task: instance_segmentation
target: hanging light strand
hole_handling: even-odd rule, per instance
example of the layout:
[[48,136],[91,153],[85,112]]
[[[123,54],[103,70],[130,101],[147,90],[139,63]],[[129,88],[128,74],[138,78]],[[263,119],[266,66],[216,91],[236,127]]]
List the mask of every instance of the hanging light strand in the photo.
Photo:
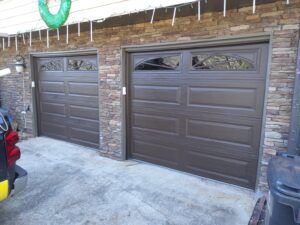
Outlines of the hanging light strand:
[[66,25],[66,44],[70,43],[69,42],[69,25]]
[[47,48],[49,48],[50,47],[49,42],[49,29],[47,29],[47,35],[46,39],[47,43]]
[[17,53],[18,51],[18,37],[19,36],[15,35],[15,47]]
[[78,38],[80,35],[80,31],[81,33],[80,28],[80,22],[78,22]]
[[58,42],[60,39],[60,35],[59,28],[57,28],[57,38]]
[[93,42],[94,41],[93,38],[93,21],[90,21],[90,41]]
[[2,38],[2,48],[4,52],[5,49],[5,38]]
[[153,24],[155,13],[156,9],[154,7],[152,14],[151,20],[151,24]]
[[174,26],[176,17],[176,13],[177,9],[178,8],[174,7],[173,17],[172,22],[172,26]]
[[223,16],[226,17],[226,12],[227,8],[226,10],[227,6],[227,1],[226,0],[222,0],[224,1],[223,10]]
[[198,0],[198,21],[202,20],[201,19],[201,2],[202,1]]
[[24,32],[22,35],[23,44],[25,45],[26,44]]
[[30,29],[29,36],[29,45],[31,48],[32,44],[32,31]]

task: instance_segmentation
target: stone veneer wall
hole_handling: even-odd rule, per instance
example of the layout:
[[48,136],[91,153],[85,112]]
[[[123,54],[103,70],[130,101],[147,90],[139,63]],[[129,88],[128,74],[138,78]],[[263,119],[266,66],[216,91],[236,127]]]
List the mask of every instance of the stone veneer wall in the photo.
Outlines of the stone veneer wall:
[[[50,49],[46,48],[45,30],[43,34],[43,40],[34,39],[31,47],[23,44],[19,37],[19,47],[21,54],[25,55],[29,63],[29,52],[45,52],[94,48],[98,49],[100,57],[99,67],[100,89],[100,106],[101,154],[118,159],[121,157],[121,67],[121,46],[124,45],[195,40],[207,39],[226,36],[267,32],[272,33],[271,71],[268,83],[267,112],[266,123],[262,125],[265,130],[265,137],[263,143],[263,152],[260,181],[259,185],[262,190],[266,187],[266,168],[268,160],[278,150],[287,150],[288,135],[291,112],[291,102],[295,75],[297,44],[299,37],[300,5],[300,0],[290,0],[290,5],[286,5],[285,1],[281,0],[274,3],[259,5],[255,14],[252,14],[252,7],[241,8],[236,10],[230,10],[224,19],[222,12],[207,13],[203,14],[199,23],[196,16],[177,18],[174,27],[171,26],[171,19],[159,21],[153,24],[147,23],[99,29],[94,30],[94,42],[90,42],[89,32],[83,32],[79,38],[76,33],[69,34],[69,45],[66,44],[64,34],[61,34],[61,40],[57,41],[55,33],[50,32]],[[19,75],[14,74],[4,78],[0,78],[0,94],[3,105],[9,108],[22,127],[24,123],[20,112],[23,110],[22,79]],[[0,50],[0,68],[13,61],[15,55],[14,40],[12,39],[11,47],[4,51]],[[25,74],[26,82],[26,95],[25,102],[32,110],[32,103],[30,83],[30,67]],[[32,133],[32,112],[28,112],[27,117],[27,132]]]

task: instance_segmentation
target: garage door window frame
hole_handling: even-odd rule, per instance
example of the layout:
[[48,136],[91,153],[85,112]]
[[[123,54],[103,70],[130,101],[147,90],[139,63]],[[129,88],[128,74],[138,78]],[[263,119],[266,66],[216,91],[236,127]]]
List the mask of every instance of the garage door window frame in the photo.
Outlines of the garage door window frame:
[[[169,51],[173,50],[184,49],[205,48],[219,46],[226,46],[244,44],[249,44],[260,43],[264,42],[269,44],[267,72],[266,76],[263,111],[262,124],[259,153],[257,174],[256,175],[256,179],[255,191],[258,187],[258,182],[261,172],[259,168],[261,167],[262,151],[262,147],[264,139],[265,128],[266,118],[266,107],[268,90],[271,59],[272,39],[272,34],[268,32],[264,32],[262,33],[253,34],[245,35],[241,35],[222,38],[216,38],[208,40],[199,40],[184,42],[176,42],[162,43],[142,45],[137,45],[121,46],[121,81],[124,88],[128,90],[129,86],[129,76],[131,72],[131,66],[128,66],[130,62],[130,54],[135,53],[149,52],[156,51]],[[122,109],[122,159],[124,160],[128,159],[129,148],[128,150],[130,136],[130,131],[129,127],[130,122],[129,117],[129,105],[130,93],[122,94],[122,103],[121,101]],[[232,72],[231,70],[226,72]]]

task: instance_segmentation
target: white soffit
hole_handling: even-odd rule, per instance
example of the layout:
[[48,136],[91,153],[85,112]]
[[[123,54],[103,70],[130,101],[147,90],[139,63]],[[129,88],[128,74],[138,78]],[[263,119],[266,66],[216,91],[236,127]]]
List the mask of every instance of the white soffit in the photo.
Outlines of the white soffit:
[[[128,14],[156,8],[168,7],[169,6],[194,2],[196,0],[72,0],[72,4],[70,14],[66,24],[72,24],[89,21],[106,19],[106,18]],[[0,33],[2,33],[10,35],[43,29],[47,29],[46,25],[40,17],[38,7],[38,0],[5,0],[0,2]],[[59,9],[60,0],[50,0],[49,5],[50,11],[53,13]]]

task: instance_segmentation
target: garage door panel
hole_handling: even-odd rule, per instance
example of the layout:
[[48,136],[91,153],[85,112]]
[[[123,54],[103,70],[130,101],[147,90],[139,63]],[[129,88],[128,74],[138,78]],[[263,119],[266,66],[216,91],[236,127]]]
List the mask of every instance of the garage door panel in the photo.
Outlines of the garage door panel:
[[188,142],[196,143],[194,144],[199,145],[211,145],[215,147],[215,148],[226,149],[226,152],[248,152],[249,154],[258,155],[258,151],[260,142],[256,141],[260,139],[261,128],[259,119],[247,119],[243,117],[237,117],[231,116],[223,117],[220,115],[209,114],[209,116],[202,116],[196,115],[196,116],[191,113],[186,122],[186,137]]
[[67,127],[58,123],[44,122],[42,122],[41,125],[41,130],[42,134],[51,134],[52,136],[56,136],[60,138],[63,138],[67,136]]
[[213,113],[222,113],[240,115],[260,118],[262,113],[262,107],[263,99],[260,97],[264,95],[264,87],[262,83],[256,82],[247,82],[246,84],[235,81],[231,81],[230,83],[222,82],[218,84],[218,80],[214,84],[210,82],[208,83],[205,81],[198,85],[193,81],[193,86],[189,86],[187,91],[188,95],[187,103],[189,108],[194,108],[208,112]]
[[175,148],[178,146],[178,139],[182,138],[180,136],[169,133],[163,132],[157,132],[153,130],[149,130],[136,128],[132,128],[132,134],[131,132],[132,138],[132,140],[155,144],[168,147]]
[[221,173],[239,178],[246,178],[248,174],[248,172],[249,162],[247,161],[238,160],[229,158],[222,157],[209,155],[191,151],[187,151],[185,157],[186,166],[189,168],[197,168],[214,172]]
[[42,83],[41,81],[39,85],[40,89],[40,92],[45,93],[59,93],[64,94],[65,90],[64,86],[64,82],[56,82],[52,81],[54,82],[48,81],[42,81]]
[[259,156],[253,154],[253,150],[251,146],[243,145],[236,146],[228,144],[224,144],[216,142],[189,138],[187,142],[184,145],[186,151],[191,151],[200,153],[210,155],[235,159],[237,160],[250,161],[256,160]]
[[79,83],[69,82],[68,84],[69,90],[69,94],[72,95],[72,94],[77,95],[95,96],[98,96],[98,84],[96,83]]
[[40,96],[40,101],[45,102],[55,103],[62,104],[66,104],[71,103],[74,105],[81,106],[85,107],[98,108],[99,103],[98,102],[98,97],[83,96],[69,95],[52,93],[41,93]]
[[39,81],[42,82],[64,82],[65,80],[64,76],[64,72],[44,72],[46,71],[39,73]]
[[[255,180],[252,176],[253,172],[254,174],[256,173],[255,169],[251,169],[251,165],[250,167],[245,166],[243,167],[235,165],[233,166],[229,165],[231,164],[230,162],[227,169],[226,168],[226,164],[219,162],[215,159],[208,160],[203,167],[201,167],[197,166],[197,160],[203,160],[206,158],[204,157],[198,158],[193,155],[193,156],[189,158],[190,160],[190,164],[185,167],[185,171],[202,176],[211,178],[216,180],[223,181],[228,183],[232,183],[245,187],[249,188],[253,188],[253,182],[255,182]],[[209,166],[209,165],[213,165],[218,163],[221,163],[224,169],[217,170],[216,167]],[[226,171],[240,171],[239,176],[235,176],[234,174],[223,172]],[[244,177],[241,177],[241,174],[245,174],[245,171],[248,171]],[[195,164],[192,163],[194,162]]]
[[82,129],[71,127],[70,130],[70,138],[74,140],[76,139],[77,140],[86,142],[91,143],[99,143],[99,139],[100,139],[98,132],[94,132],[89,130],[90,129]]
[[142,114],[134,114],[132,118],[132,124],[133,128],[137,128],[141,129],[150,130],[154,132],[161,133],[169,133],[174,135],[178,135],[179,129],[179,120],[176,118],[157,116]]
[[188,106],[197,106],[202,107],[200,106],[213,107],[220,107],[233,108],[233,110],[244,110],[255,111],[255,101],[256,93],[254,89],[248,89],[226,88],[218,88],[208,87],[204,88],[200,87],[189,87],[188,92],[189,97],[188,102]]
[[243,126],[235,124],[221,123],[211,122],[207,121],[191,120],[187,120],[187,136],[193,138],[215,141],[219,142],[228,143],[247,145],[251,145],[253,132],[253,127],[249,126]]
[[131,104],[133,111],[132,109],[132,113],[143,114],[147,114],[160,116],[163,115],[167,117],[177,117],[175,118],[181,117],[179,116],[183,114],[183,111],[185,107],[182,105],[178,105],[165,103],[165,104],[154,102],[146,102],[136,101],[132,101]]
[[68,120],[69,127],[70,126],[76,128],[89,130],[95,132],[99,132],[99,121],[89,120],[82,118],[76,118],[70,117]]
[[95,108],[85,107],[73,105],[70,105],[69,107],[70,117],[81,118],[89,120],[95,120],[97,123],[99,119],[99,109]]
[[146,85],[143,86],[139,85],[135,85],[133,88],[132,93],[132,97],[134,101],[152,102],[157,103],[179,104],[180,104],[180,87],[176,86],[159,86],[151,85],[146,86]]
[[174,166],[178,166],[178,160],[179,156],[178,149],[157,144],[149,143],[141,141],[134,141],[133,146],[132,144],[133,150],[133,155],[142,155],[157,161],[163,161],[168,164]]
[[47,102],[43,102],[42,104],[41,102],[41,112],[44,113],[48,113],[57,115],[64,116],[66,115],[66,111],[65,104],[60,104]]

